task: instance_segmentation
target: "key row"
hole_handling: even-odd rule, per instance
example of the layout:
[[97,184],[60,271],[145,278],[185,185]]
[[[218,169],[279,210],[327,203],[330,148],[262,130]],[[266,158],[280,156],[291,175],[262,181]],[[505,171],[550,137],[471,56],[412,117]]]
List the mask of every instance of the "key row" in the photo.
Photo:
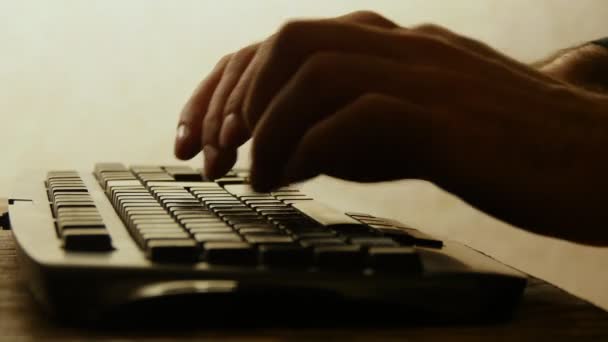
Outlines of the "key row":
[[72,251],[103,251],[112,249],[111,239],[100,214],[84,183],[76,171],[52,171],[47,174],[46,184],[53,215],[56,220],[56,229],[58,236],[62,239],[64,249]]

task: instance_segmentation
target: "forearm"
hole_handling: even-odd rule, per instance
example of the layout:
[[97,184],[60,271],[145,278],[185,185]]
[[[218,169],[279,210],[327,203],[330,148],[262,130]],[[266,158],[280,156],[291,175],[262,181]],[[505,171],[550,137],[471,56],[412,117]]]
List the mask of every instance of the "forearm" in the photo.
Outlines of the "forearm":
[[[511,141],[511,153],[496,153],[504,161],[487,165],[485,169],[486,176],[479,174],[475,177],[456,175],[458,180],[451,179],[445,188],[458,195],[474,206],[494,216],[531,232],[585,244],[600,246],[608,246],[608,212],[605,199],[608,192],[608,158],[606,158],[604,146],[608,146],[608,118],[598,112],[587,116],[585,123],[579,122],[568,132],[562,132],[562,138],[559,131],[544,137],[555,142],[543,150],[527,143],[535,138],[523,132],[519,141]],[[608,104],[606,104],[604,113],[608,113]]]

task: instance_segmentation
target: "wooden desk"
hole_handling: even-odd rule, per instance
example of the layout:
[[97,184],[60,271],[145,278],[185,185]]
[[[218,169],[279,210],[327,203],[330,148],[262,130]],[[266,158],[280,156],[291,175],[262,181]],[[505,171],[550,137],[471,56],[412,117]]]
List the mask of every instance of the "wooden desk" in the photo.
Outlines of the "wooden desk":
[[199,330],[195,329],[147,332],[143,330],[127,331],[94,331],[59,325],[40,312],[24,286],[18,278],[14,244],[10,231],[0,231],[0,341],[12,341],[15,336],[33,340],[51,339],[56,340],[101,340],[117,338],[135,340],[143,339],[198,340],[205,338],[237,340],[278,340],[295,339],[307,341],[318,340],[378,340],[469,341],[473,340],[492,341],[552,341],[565,340],[588,341],[608,340],[608,313],[557,288],[550,284],[538,279],[531,279],[520,308],[512,321],[503,324],[476,326],[466,325],[453,326],[397,327],[386,328],[362,327],[334,329],[270,329],[262,327],[254,330]]

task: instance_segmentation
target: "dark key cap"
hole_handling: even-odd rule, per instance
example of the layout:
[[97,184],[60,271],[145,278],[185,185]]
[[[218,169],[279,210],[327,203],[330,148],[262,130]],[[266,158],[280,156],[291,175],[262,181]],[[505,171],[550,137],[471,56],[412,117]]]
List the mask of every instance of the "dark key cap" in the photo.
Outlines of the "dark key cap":
[[269,223],[265,222],[261,223],[246,223],[234,224],[233,227],[234,228],[238,230],[248,228],[269,228],[274,230],[275,226]]
[[146,246],[146,254],[148,258],[154,261],[165,262],[194,262],[198,260],[200,252],[198,247],[195,241],[191,239],[175,239],[173,240],[149,240]]
[[321,267],[325,267],[335,269],[350,269],[362,267],[364,260],[364,256],[360,246],[350,245],[352,246],[339,246],[317,247],[314,251],[317,264]]
[[391,238],[385,237],[357,237],[349,239],[351,244],[353,244],[362,246],[366,247],[375,246],[398,246],[397,242]]
[[339,238],[334,237],[332,238],[304,238],[299,240],[301,245],[305,247],[311,247],[332,246],[342,246],[346,244],[344,240]]
[[183,213],[175,214],[174,212],[174,216],[179,220],[196,219],[217,219],[216,215],[206,213],[196,214],[181,214]]
[[269,234],[275,235],[280,234],[280,232],[277,228],[273,227],[267,227],[261,228],[257,227],[259,228],[246,228],[238,229],[239,234],[246,235],[257,235],[264,234],[271,235]]
[[422,266],[419,255],[413,247],[371,247],[368,252],[369,258],[369,265],[376,270],[381,271],[389,271],[410,274],[415,274],[422,271]]
[[165,166],[165,170],[169,175],[173,176],[176,181],[203,181],[201,173],[189,167],[171,167]]
[[217,213],[218,217],[222,218],[225,220],[232,219],[236,219],[240,218],[244,219],[248,219],[252,218],[257,219],[261,219],[262,217],[256,213],[251,211],[247,211],[249,212],[231,212],[227,213],[225,212],[221,212]]
[[284,204],[284,203],[278,200],[258,199],[249,199],[244,201],[245,204],[253,206],[260,204],[268,204],[279,205]]
[[229,234],[234,232],[233,229],[228,226],[224,226],[222,227],[214,227],[194,228],[188,229],[189,233],[194,235],[195,234]]
[[368,227],[364,225],[354,224],[341,224],[339,225],[333,225],[332,224],[331,229],[339,233],[356,236],[357,235],[369,236],[375,234]]
[[295,235],[297,239],[311,239],[328,238],[332,238],[336,236],[336,234],[334,231],[326,230],[325,231],[309,232],[304,232],[296,234],[293,235]]
[[265,245],[259,247],[260,263],[272,266],[283,266],[287,267],[302,266],[308,266],[313,264],[313,254],[311,249],[303,248],[298,246],[280,245]]
[[240,177],[223,177],[225,178],[221,178],[215,179],[215,182],[223,186],[227,185],[236,184],[241,184],[246,182],[246,178]]
[[240,264],[251,265],[257,263],[257,254],[250,244],[242,242],[209,242],[204,245],[204,259],[208,262],[214,264]]
[[62,232],[63,247],[67,250],[74,251],[102,251],[111,250],[112,248],[110,235],[105,228],[96,228],[92,229],[69,229]]
[[176,229],[181,230],[181,228],[177,223],[173,222],[169,222],[167,223],[134,223],[133,226],[138,229]]
[[211,224],[223,224],[223,222],[221,219],[214,217],[210,217],[208,218],[191,218],[179,219],[180,223],[185,225],[190,223]]
[[263,219],[253,218],[232,218],[225,221],[228,225],[234,226],[240,224],[263,224],[267,223],[267,221]]
[[220,228],[224,228],[232,230],[232,229],[223,222],[218,222],[216,223],[186,223],[185,222],[184,227],[189,230],[196,229],[209,229]]

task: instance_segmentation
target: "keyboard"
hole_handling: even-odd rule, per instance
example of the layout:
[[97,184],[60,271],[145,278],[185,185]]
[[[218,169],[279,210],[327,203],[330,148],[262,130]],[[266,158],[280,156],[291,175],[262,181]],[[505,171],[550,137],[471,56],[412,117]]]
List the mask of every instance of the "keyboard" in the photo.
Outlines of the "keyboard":
[[526,275],[460,243],[442,240],[392,219],[376,217],[366,213],[346,213],[336,210],[290,186],[267,193],[257,193],[248,186],[248,171],[235,169],[222,178],[210,181],[201,176],[201,171],[186,166],[124,165],[120,163],[98,163],[90,173],[67,170],[26,175],[9,203],[9,218],[18,247],[20,266],[31,292],[47,311],[61,318],[82,321],[102,321],[139,306],[147,308],[138,315],[167,311],[158,304],[179,303],[176,312],[197,312],[202,304],[206,312],[219,312],[228,305],[238,311],[264,307],[269,315],[283,316],[300,310],[296,302],[329,312],[334,308],[350,308],[351,312],[372,313],[369,307],[400,309],[431,320],[491,320],[506,318],[513,312],[526,285]]

